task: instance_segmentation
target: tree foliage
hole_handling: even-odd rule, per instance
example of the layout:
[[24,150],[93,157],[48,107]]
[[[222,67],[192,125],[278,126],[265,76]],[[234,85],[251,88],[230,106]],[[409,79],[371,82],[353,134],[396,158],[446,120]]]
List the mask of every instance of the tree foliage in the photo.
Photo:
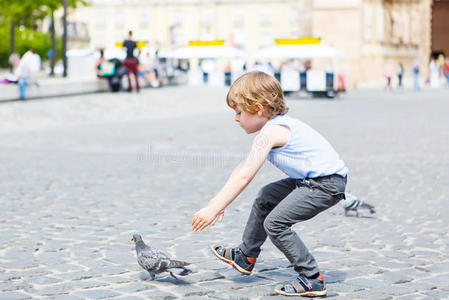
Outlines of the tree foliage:
[[[44,61],[47,57],[47,53],[51,48],[51,38],[50,34],[41,32],[28,28],[16,28],[15,32],[16,40],[16,53],[22,56],[23,54],[31,48],[35,49],[36,51],[41,57]],[[10,55],[10,49],[9,44],[10,32],[9,27],[1,26],[0,29],[0,36],[2,36],[2,39],[0,39],[0,67],[4,68],[8,66],[8,59]],[[61,59],[62,49],[62,40],[59,36],[56,40],[57,48],[57,59]]]
[[[34,48],[44,60],[47,56],[47,52],[51,47],[51,38],[49,34],[39,32],[39,21],[52,14],[63,6],[63,0],[0,0],[0,33],[2,37],[0,41],[0,66],[6,66],[8,63],[8,58],[10,54],[10,40],[11,36],[10,32],[11,24],[15,24],[15,41],[16,47],[15,52],[22,54],[31,48]],[[70,8],[75,8],[80,5],[86,5],[89,3],[85,0],[69,0],[68,3]],[[61,57],[61,39],[57,39],[58,46],[57,47],[57,57]]]

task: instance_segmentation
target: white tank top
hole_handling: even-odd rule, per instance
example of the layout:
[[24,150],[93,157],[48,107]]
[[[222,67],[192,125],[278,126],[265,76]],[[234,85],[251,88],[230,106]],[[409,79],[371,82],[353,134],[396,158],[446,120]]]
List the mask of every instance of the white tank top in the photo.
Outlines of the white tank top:
[[282,147],[272,149],[269,153],[267,159],[274,165],[289,176],[296,179],[311,178],[336,174],[346,177],[347,169],[344,162],[340,159],[338,154],[324,137],[308,125],[298,120],[285,115],[277,115],[269,120],[264,126],[275,125],[281,125],[290,129],[290,137],[286,145]]

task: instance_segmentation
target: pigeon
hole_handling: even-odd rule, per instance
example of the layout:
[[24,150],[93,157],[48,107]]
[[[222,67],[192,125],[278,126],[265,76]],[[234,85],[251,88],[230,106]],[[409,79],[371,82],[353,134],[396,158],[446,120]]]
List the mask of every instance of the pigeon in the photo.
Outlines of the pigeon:
[[371,215],[375,213],[375,207],[363,201],[358,199],[355,195],[349,193],[345,193],[346,199],[340,202],[344,210],[345,217],[346,216],[348,216],[348,212],[351,211],[355,211],[357,217],[359,216],[358,209],[360,208],[367,209]]
[[171,269],[177,268],[183,270],[177,275],[184,276],[192,272],[192,271],[184,266],[191,264],[183,261],[169,259],[171,258],[162,251],[158,249],[147,246],[142,239],[141,235],[137,234],[134,234],[132,240],[135,244],[136,251],[138,264],[144,269],[149,272],[152,281],[155,279],[155,275],[164,272],[169,272],[172,277],[178,279],[173,273]]

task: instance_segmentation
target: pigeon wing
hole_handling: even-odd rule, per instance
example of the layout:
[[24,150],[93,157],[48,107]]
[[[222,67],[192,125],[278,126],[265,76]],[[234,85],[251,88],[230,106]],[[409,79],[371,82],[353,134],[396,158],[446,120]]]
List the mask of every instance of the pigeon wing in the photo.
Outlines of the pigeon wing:
[[139,254],[137,260],[138,260],[138,264],[144,269],[148,271],[155,271],[157,268],[159,260],[157,257],[149,255],[146,255],[149,253],[145,253],[143,252]]
[[169,263],[168,268],[181,268],[185,266],[190,264],[190,263],[182,261],[176,260],[170,260]]

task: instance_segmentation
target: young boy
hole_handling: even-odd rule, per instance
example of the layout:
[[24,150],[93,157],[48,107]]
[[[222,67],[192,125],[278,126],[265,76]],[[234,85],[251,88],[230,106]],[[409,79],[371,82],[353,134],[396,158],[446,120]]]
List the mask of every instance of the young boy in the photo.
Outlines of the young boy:
[[250,274],[260,253],[262,245],[268,236],[272,242],[291,262],[298,276],[289,283],[276,287],[278,293],[286,295],[321,296],[326,294],[326,288],[323,276],[320,272],[317,263],[295,231],[290,230],[292,225],[309,219],[339,202],[344,196],[347,168],[333,148],[320,134],[304,123],[286,115],[288,111],[279,82],[273,77],[262,72],[248,72],[233,83],[227,95],[227,104],[237,112],[235,119],[248,134],[257,132],[250,152],[245,160],[237,166],[220,192],[211,200],[207,206],[195,213],[192,222],[192,231],[200,231],[222,220],[225,208],[238,196],[251,181],[263,164],[266,158],[290,177],[264,186],[255,200],[240,245],[234,248],[226,248],[222,246],[212,246],[211,250],[220,259],[230,264],[243,274]]

